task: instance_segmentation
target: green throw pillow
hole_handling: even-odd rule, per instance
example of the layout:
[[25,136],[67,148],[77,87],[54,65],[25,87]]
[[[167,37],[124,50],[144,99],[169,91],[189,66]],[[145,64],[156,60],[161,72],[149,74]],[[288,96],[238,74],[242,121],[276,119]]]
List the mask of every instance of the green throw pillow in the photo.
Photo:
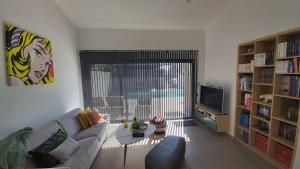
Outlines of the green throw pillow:
[[40,167],[53,167],[60,163],[59,162],[59,161],[50,155],[49,152],[55,149],[56,148],[66,140],[68,136],[67,135],[62,129],[59,129],[58,131],[43,143],[42,144],[31,151],[29,151],[29,154],[33,156],[32,157]]

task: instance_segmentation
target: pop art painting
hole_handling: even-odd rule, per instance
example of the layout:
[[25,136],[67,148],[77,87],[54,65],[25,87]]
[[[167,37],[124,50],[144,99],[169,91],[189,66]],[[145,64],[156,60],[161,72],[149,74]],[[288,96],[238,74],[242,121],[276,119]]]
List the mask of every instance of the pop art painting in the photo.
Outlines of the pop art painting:
[[6,52],[7,62],[8,86],[20,86],[41,85],[54,83],[54,73],[53,64],[52,49],[51,42],[47,39],[33,33],[28,32],[15,26],[6,23]]

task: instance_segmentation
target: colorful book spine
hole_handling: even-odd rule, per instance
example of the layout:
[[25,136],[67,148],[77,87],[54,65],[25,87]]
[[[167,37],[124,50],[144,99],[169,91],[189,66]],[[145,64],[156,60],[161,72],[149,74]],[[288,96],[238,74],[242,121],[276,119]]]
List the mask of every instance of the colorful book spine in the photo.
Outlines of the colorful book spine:
[[294,72],[297,73],[298,73],[298,62],[297,58],[295,58],[293,59],[294,63]]

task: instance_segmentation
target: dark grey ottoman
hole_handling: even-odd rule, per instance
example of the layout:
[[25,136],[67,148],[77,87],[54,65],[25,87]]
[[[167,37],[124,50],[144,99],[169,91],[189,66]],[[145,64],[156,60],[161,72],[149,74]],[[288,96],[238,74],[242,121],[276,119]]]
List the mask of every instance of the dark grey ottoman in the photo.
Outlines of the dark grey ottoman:
[[152,149],[147,155],[145,159],[145,168],[148,169],[178,169],[180,168],[183,161],[186,147],[186,143],[184,138],[175,136],[168,136]]

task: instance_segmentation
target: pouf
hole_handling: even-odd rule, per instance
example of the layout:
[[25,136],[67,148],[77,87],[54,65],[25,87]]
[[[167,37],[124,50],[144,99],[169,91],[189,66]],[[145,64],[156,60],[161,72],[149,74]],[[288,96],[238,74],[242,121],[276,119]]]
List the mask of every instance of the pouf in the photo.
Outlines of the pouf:
[[166,125],[165,117],[161,116],[157,116],[150,118],[150,123],[156,126],[156,130],[155,130],[154,134],[163,134],[165,133]]
[[184,158],[186,146],[186,143],[184,138],[175,136],[168,136],[153,148],[147,155],[145,159],[145,168],[148,169],[179,169],[181,166]]

